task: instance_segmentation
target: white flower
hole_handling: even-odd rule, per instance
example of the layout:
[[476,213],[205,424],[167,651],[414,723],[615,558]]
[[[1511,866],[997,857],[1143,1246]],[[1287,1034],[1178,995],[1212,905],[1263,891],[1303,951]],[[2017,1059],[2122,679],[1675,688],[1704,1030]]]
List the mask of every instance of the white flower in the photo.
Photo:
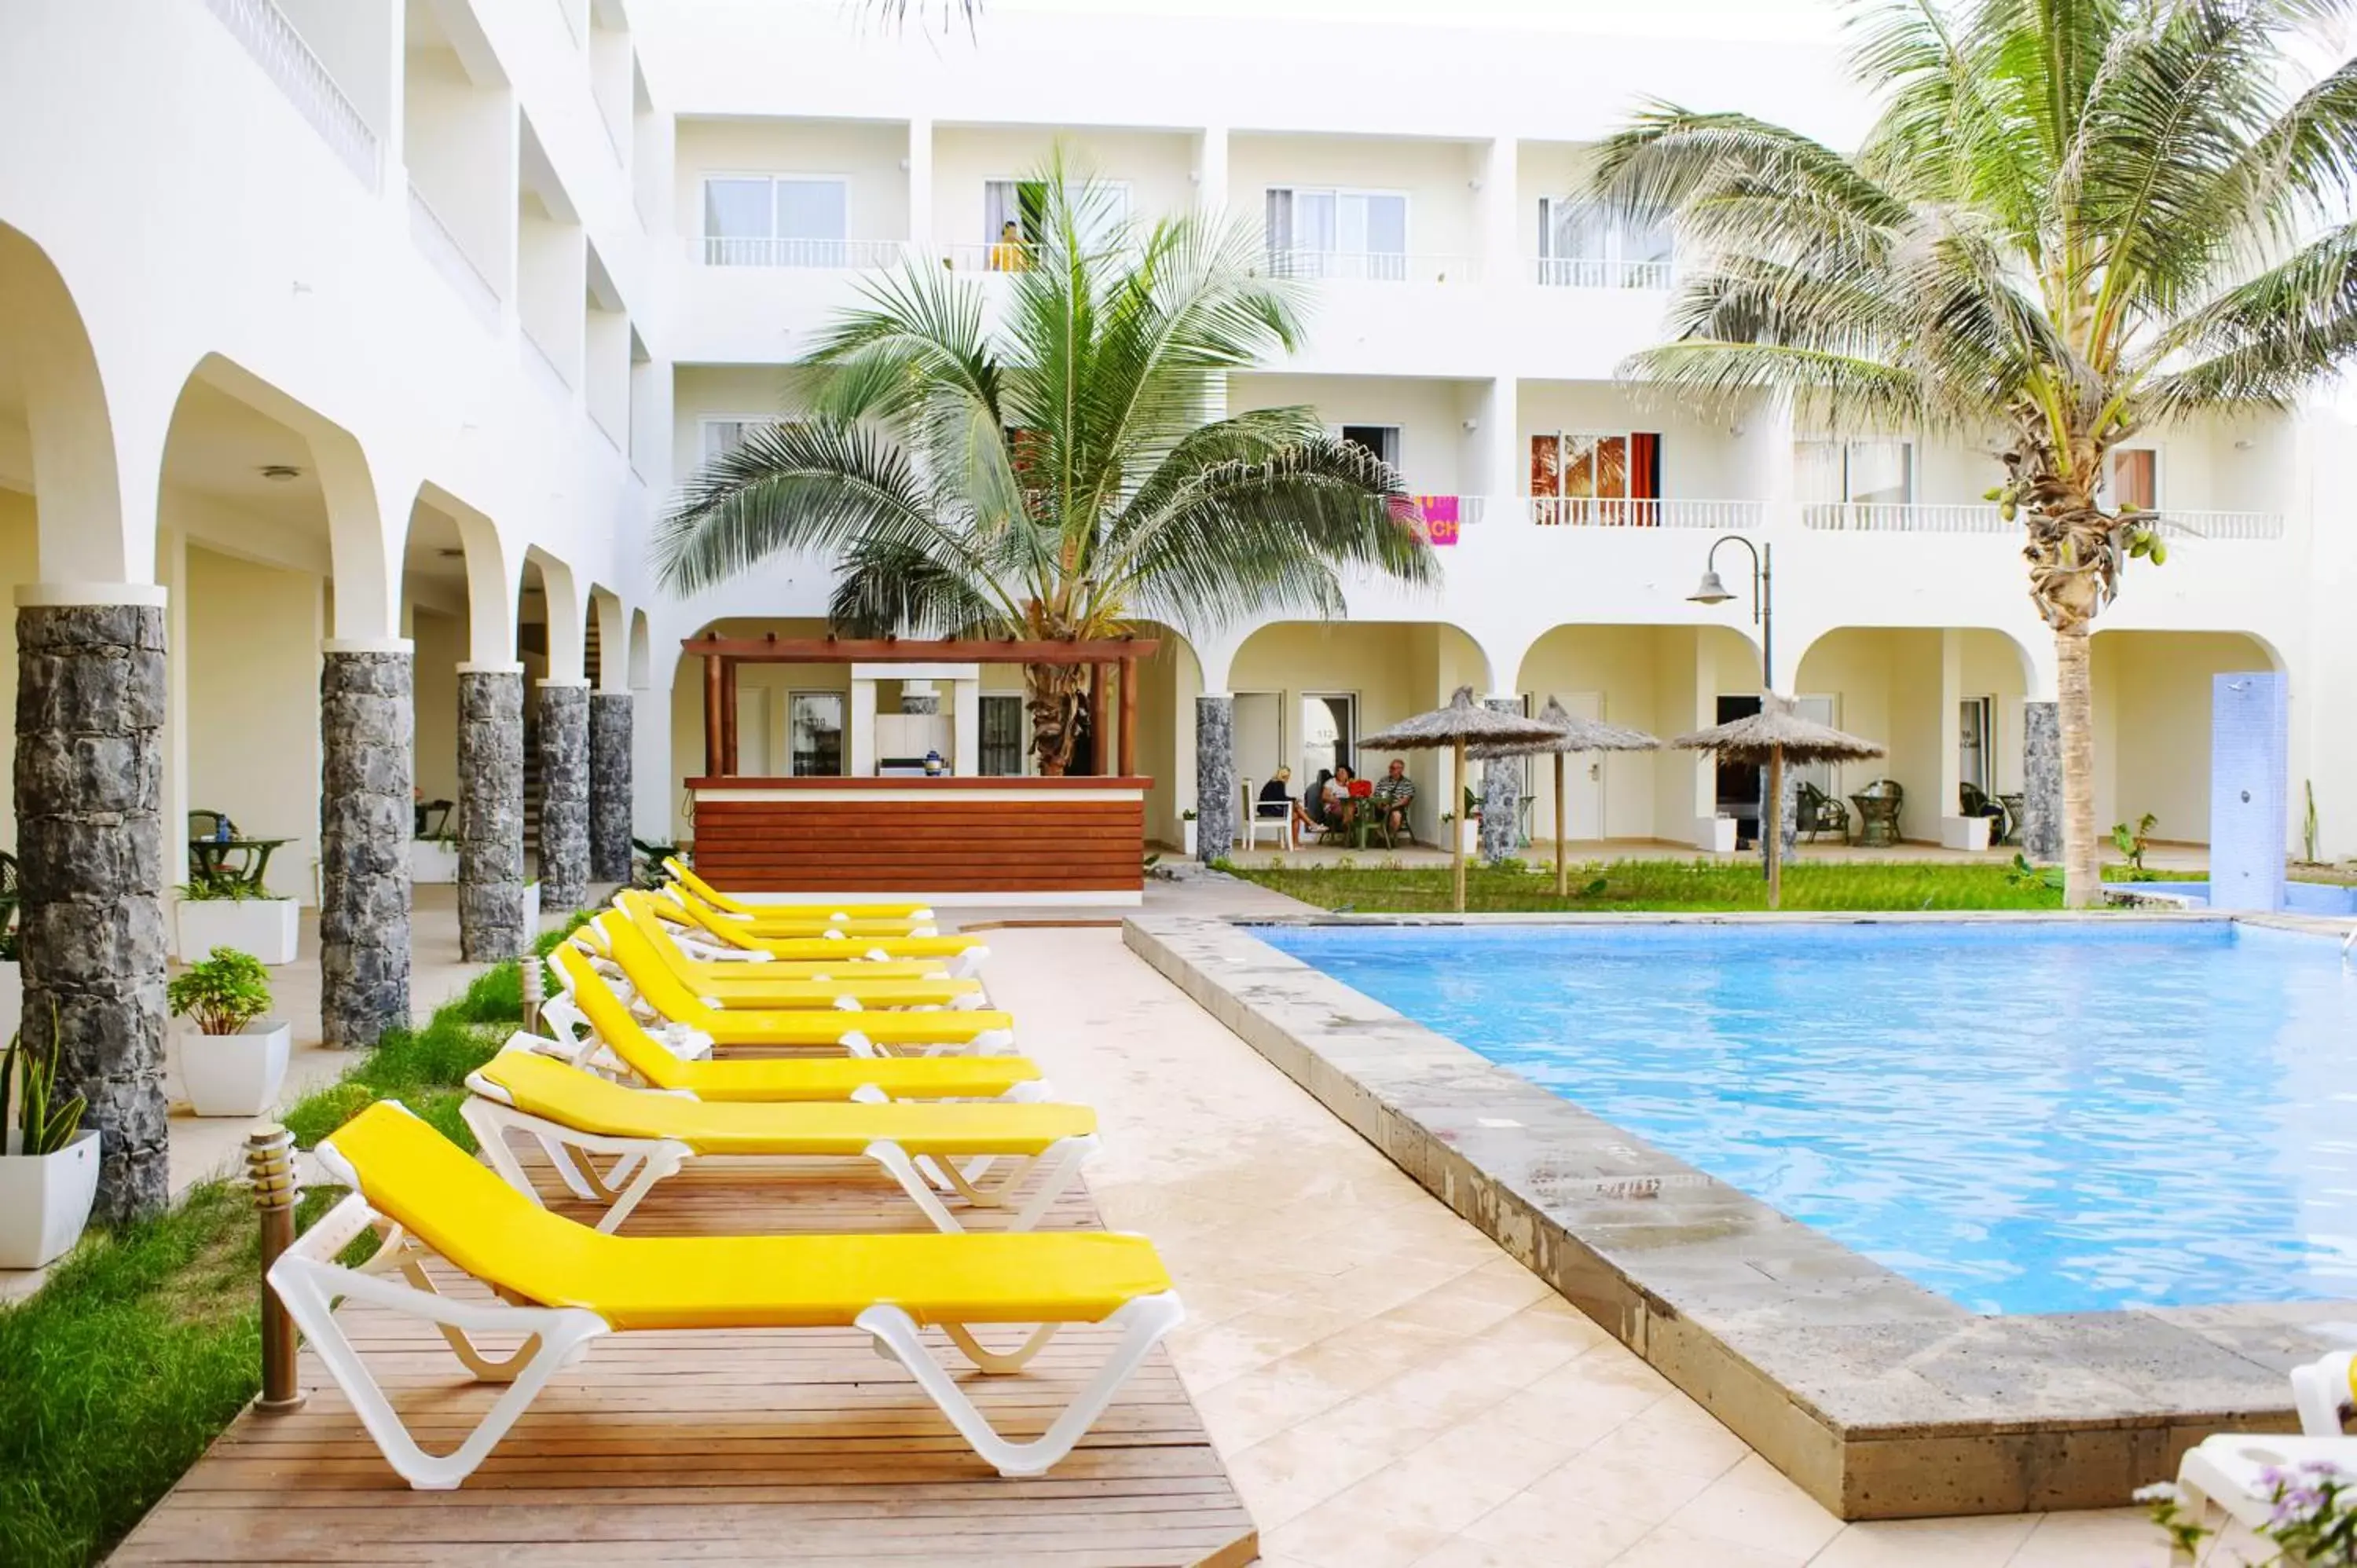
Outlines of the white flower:
[[2143,1487],[2132,1493],[2132,1499],[2136,1502],[2149,1504],[2162,1502],[2174,1502],[2179,1500],[2179,1494],[2175,1483],[2160,1482]]

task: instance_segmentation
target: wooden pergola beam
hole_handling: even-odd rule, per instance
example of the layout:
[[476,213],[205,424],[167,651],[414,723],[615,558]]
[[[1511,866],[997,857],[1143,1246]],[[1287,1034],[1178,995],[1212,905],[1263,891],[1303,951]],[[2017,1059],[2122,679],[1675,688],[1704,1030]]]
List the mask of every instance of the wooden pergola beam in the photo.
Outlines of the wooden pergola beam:
[[1077,640],[957,639],[924,640],[892,639],[727,639],[706,636],[682,639],[682,650],[690,655],[749,662],[838,663],[1005,663],[1047,665],[1088,665],[1135,660],[1157,651],[1159,639],[1147,638]]

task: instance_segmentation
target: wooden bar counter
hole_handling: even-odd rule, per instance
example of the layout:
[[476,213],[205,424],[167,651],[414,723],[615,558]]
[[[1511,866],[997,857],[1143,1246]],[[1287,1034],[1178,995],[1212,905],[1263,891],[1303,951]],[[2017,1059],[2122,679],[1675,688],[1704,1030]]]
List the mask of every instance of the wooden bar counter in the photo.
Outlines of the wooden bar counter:
[[746,894],[823,892],[953,896],[961,902],[1114,903],[1136,903],[1142,895],[1144,799],[1152,779],[1143,777],[770,778],[725,776],[688,779],[694,803],[694,858],[697,872],[723,890]]

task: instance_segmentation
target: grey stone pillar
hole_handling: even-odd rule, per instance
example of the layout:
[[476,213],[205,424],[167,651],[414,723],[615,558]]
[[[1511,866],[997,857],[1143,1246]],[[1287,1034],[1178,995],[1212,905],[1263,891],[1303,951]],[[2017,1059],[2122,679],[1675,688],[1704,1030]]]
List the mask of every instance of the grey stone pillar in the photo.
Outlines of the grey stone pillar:
[[165,1028],[161,735],[167,703],[165,613],[161,604],[22,605],[17,613],[19,672],[14,780],[18,827],[24,1039],[35,1049],[57,1051],[59,1092],[88,1099],[82,1125],[100,1133],[101,1168],[94,1216],[113,1223],[162,1211],[169,1198],[167,1105],[161,1080]]
[[2018,834],[2024,854],[2035,863],[2061,862],[2063,853],[2063,775],[2058,702],[2033,701],[2024,703],[2023,803]]
[[628,692],[594,692],[589,698],[588,822],[590,877],[599,882],[628,883],[633,873],[631,834],[633,817],[632,697]]
[[351,1048],[372,1047],[385,1030],[410,1023],[411,843],[414,825],[412,751],[414,710],[412,654],[385,646],[329,644],[323,650],[320,717],[322,740],[320,961],[322,1038],[329,1047]]
[[[1480,853],[1484,863],[1494,865],[1516,854],[1519,819],[1520,765],[1512,761],[1495,761],[1484,764],[1480,800],[1482,818],[1480,839]],[[1486,698],[1483,705],[1496,712],[1522,716],[1522,704],[1517,698]]]
[[589,871],[589,693],[586,683],[544,682],[540,688],[538,734],[541,787],[538,851],[542,908],[545,912],[567,913],[584,903]]
[[520,669],[461,667],[458,681],[459,863],[458,904],[462,958],[468,961],[495,961],[518,956],[528,940],[523,926],[523,859],[522,675]]
[[1239,828],[1233,737],[1233,698],[1227,695],[1199,695],[1196,700],[1196,745],[1198,859],[1206,864],[1227,854]]

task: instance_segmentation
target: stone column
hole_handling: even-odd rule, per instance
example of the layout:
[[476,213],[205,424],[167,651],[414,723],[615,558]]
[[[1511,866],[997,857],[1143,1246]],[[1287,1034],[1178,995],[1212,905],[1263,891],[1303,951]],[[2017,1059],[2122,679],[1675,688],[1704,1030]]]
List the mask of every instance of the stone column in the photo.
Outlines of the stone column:
[[414,718],[413,657],[406,641],[328,641],[323,648],[320,718],[322,741],[320,958],[322,1038],[330,1047],[371,1047],[386,1029],[410,1024],[411,844],[414,824],[412,748]]
[[589,698],[588,811],[589,874],[595,881],[625,884],[632,879],[632,700],[630,693],[599,691]]
[[[1519,816],[1520,764],[1511,760],[1484,763],[1480,798],[1482,818],[1480,839],[1480,858],[1492,865],[1515,854]],[[1522,716],[1522,704],[1518,697],[1491,697],[1484,699],[1484,705],[1495,712]]]
[[496,961],[517,956],[524,948],[522,837],[523,793],[522,703],[523,677],[520,666],[464,664],[459,667],[457,763],[460,781],[458,907],[462,958],[468,961]]
[[[1781,858],[1785,865],[1792,865],[1796,859],[1800,779],[1798,767],[1788,758],[1783,767],[1780,822]],[[1763,762],[1760,766],[1761,788],[1760,805],[1760,843],[1757,845],[1763,872],[1767,863],[1765,832],[1769,768]]]
[[169,1199],[167,1106],[163,1091],[165,930],[161,906],[163,726],[167,698],[164,596],[161,588],[123,584],[112,589],[131,602],[89,602],[90,589],[56,591],[34,585],[19,590],[16,738],[14,774],[18,837],[23,1038],[35,1050],[57,1050],[59,1091],[88,1099],[82,1125],[100,1133],[101,1167],[94,1217],[111,1223],[158,1213]]
[[569,912],[584,903],[589,872],[589,693],[587,682],[548,681],[541,682],[538,735],[542,792],[539,825],[539,868],[544,912]]
[[2024,854],[2033,862],[2058,863],[2063,854],[2063,776],[2058,702],[2032,701],[2024,703],[2023,774],[2023,807],[2018,834]]
[[1237,789],[1233,741],[1233,697],[1225,694],[1203,695],[1196,698],[1196,741],[1198,857],[1204,865],[1227,854],[1239,828]]

